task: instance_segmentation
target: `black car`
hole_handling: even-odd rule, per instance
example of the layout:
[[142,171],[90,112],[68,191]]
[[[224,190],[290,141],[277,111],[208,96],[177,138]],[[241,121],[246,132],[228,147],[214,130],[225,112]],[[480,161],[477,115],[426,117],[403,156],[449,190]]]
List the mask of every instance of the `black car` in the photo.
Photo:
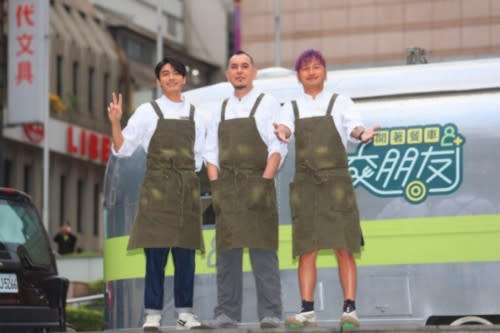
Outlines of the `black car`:
[[68,280],[58,276],[56,264],[47,233],[41,222],[40,217],[29,196],[23,192],[7,188],[0,188],[0,333],[7,332],[36,332],[65,331],[65,308]]

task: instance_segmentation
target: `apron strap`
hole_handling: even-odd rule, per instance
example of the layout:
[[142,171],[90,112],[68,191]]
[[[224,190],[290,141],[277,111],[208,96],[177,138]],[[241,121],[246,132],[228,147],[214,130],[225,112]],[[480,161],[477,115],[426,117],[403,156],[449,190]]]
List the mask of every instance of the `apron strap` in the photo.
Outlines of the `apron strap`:
[[222,106],[221,117],[221,121],[224,121],[225,119],[225,115],[226,109],[228,102],[229,99],[227,98],[223,101]]
[[333,107],[338,96],[338,94],[336,93],[334,93],[331,98],[328,105],[327,111],[327,115],[330,116],[331,116],[333,108]]
[[190,104],[190,109],[189,120],[191,121],[195,120],[194,119],[195,108],[193,104]]
[[156,101],[152,100],[154,101],[151,101],[150,103],[152,106],[155,112],[158,116],[161,120],[162,119],[164,118],[160,108]]
[[264,93],[261,93],[257,98],[252,108],[250,113],[249,118],[253,118],[259,105],[261,101],[264,96]]
[[294,99],[293,101],[291,101],[292,106],[295,120],[299,119],[299,112],[298,108],[297,103]]

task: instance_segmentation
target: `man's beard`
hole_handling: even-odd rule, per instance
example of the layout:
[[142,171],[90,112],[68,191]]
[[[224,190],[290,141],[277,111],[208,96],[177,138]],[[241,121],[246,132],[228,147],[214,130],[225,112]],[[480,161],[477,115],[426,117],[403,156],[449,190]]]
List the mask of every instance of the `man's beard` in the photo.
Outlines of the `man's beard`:
[[235,85],[234,88],[236,90],[242,90],[246,88],[248,86],[246,85]]

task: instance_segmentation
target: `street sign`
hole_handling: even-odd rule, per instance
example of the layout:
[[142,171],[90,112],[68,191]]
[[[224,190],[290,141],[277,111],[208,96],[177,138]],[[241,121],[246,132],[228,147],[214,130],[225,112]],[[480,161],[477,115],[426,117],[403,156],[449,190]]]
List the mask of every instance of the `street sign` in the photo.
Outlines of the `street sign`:
[[8,46],[8,100],[7,125],[30,123],[43,123],[44,119],[45,105],[49,103],[48,98],[48,52],[49,42],[48,37],[49,15],[49,2],[32,0],[10,0],[8,4],[9,8],[8,21],[9,25]]

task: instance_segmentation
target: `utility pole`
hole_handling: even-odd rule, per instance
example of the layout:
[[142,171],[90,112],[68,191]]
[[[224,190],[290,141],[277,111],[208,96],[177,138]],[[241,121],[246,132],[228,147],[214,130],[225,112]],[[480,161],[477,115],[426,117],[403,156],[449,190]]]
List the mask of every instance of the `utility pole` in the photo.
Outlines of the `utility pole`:
[[[43,62],[47,64],[44,72],[43,73],[43,81],[44,90],[46,93],[45,102],[40,106],[43,111],[43,129],[44,133],[43,146],[43,207],[42,213],[43,223],[46,230],[49,231],[49,199],[50,193],[49,189],[50,175],[50,155],[49,132],[49,123],[50,119],[48,98],[49,86],[49,65],[50,63],[49,58],[50,50],[49,21],[42,29],[44,29],[44,38],[45,48],[43,48],[43,55],[44,59]],[[45,15],[49,15],[48,8],[47,6]]]
[[4,31],[4,28],[7,16],[5,6],[6,0],[0,0],[0,187],[5,186],[5,181],[4,177],[5,173],[4,168],[4,150],[3,127],[3,111],[6,104],[5,101],[7,82],[7,38]]
[[[157,0],[157,32],[156,47],[157,63],[159,63],[163,58],[163,24],[164,20],[163,15],[163,9],[162,4],[163,0]],[[155,97],[159,98],[162,94],[161,86],[160,88],[158,85],[157,90],[157,96]]]
[[275,63],[276,67],[280,67],[281,65],[280,43],[280,0],[275,0]]

